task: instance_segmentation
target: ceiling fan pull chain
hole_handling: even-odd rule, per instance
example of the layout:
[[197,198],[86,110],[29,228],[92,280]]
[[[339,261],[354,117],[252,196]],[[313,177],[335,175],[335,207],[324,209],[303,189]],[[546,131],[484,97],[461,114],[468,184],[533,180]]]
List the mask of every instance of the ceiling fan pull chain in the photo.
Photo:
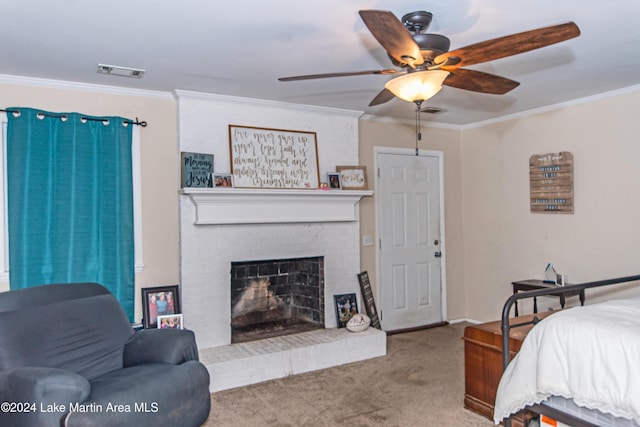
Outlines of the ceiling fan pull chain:
[[415,153],[417,157],[419,154],[419,149],[418,144],[421,139],[421,133],[420,112],[420,106],[422,102],[423,101],[416,101],[417,106],[416,111],[416,142]]

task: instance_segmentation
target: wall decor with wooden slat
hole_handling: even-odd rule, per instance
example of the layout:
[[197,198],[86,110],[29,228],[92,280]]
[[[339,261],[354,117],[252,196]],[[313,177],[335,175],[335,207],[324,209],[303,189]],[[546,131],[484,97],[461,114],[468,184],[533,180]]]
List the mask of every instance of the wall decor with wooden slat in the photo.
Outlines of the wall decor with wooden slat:
[[529,160],[530,180],[530,200],[531,212],[540,213],[574,213],[573,164],[573,155],[569,152],[559,152],[557,153],[535,154],[531,156]]

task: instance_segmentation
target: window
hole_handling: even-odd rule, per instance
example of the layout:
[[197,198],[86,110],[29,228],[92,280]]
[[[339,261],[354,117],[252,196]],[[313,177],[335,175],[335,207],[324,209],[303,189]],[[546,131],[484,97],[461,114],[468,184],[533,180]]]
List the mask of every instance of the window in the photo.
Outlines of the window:
[[[0,124],[2,129],[1,136],[2,140],[0,166],[0,283],[9,283],[8,242],[7,192],[6,165],[7,121],[6,113],[0,113]],[[135,272],[138,273],[144,269],[142,253],[141,200],[140,153],[140,126],[133,125],[132,132],[132,170],[134,205],[134,234],[135,256]]]

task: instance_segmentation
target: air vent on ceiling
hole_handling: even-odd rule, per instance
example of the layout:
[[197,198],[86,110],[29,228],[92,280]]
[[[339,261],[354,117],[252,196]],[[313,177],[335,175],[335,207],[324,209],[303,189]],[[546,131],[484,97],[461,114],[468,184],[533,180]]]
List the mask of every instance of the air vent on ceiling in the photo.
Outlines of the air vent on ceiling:
[[443,108],[433,107],[425,107],[420,110],[421,113],[434,114],[442,113],[447,111],[447,110]]
[[97,72],[103,74],[107,74],[117,76],[133,78],[142,78],[145,72],[145,70],[131,68],[127,67],[117,66],[112,65],[98,64]]

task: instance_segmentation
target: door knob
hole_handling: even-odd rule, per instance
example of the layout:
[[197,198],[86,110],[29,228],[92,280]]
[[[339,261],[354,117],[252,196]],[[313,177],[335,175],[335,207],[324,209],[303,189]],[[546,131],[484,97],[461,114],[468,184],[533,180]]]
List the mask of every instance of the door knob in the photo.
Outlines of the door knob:
[[436,258],[440,258],[442,255],[443,254],[439,251],[436,251],[434,254],[434,255]]

